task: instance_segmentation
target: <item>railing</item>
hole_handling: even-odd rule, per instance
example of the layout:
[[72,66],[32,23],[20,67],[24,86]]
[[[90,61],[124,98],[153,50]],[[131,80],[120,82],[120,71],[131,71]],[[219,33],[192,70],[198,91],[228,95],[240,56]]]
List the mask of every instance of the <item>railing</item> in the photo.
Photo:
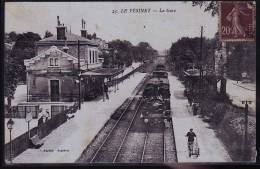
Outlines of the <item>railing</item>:
[[26,118],[26,114],[27,112],[31,112],[33,118],[37,118],[38,117],[39,109],[39,105],[20,105],[16,106],[12,106],[10,109],[10,112],[6,114],[5,113],[5,118]]
[[128,76],[130,76],[139,70],[145,65],[143,63],[142,65],[137,68],[136,68],[132,71],[123,76],[119,78],[113,79],[107,82],[108,87],[113,86],[128,78],[130,77]]
[[[32,137],[36,135],[38,135],[41,140],[43,138],[52,132],[55,129],[67,121],[67,116],[66,114],[70,113],[74,113],[76,112],[78,107],[78,103],[76,103],[72,106],[68,107],[64,107],[64,109],[60,108],[61,109],[64,111],[56,114],[51,117],[51,118],[41,125],[30,129],[30,137]],[[11,142],[12,147],[12,151],[10,151],[10,142],[6,144],[5,145],[5,159],[9,159],[10,157],[10,152],[12,152],[11,157],[12,155],[12,158],[16,157],[27,149],[29,148],[29,143],[28,130],[27,132],[19,136],[13,140]]]

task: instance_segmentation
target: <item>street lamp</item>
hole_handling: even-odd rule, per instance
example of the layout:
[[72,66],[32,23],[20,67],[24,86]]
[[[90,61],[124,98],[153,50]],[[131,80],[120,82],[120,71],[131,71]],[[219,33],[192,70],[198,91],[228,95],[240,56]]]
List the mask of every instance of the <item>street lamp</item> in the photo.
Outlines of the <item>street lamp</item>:
[[245,126],[244,141],[244,159],[246,159],[248,157],[246,151],[247,153],[247,146],[246,148],[247,144],[248,130],[248,104],[251,104],[252,102],[253,101],[248,101],[246,100],[241,102],[243,103],[241,104],[245,104],[245,124],[244,128]]
[[12,164],[12,141],[11,132],[13,128],[14,122],[11,118],[10,118],[7,123],[7,128],[9,129],[10,133],[10,161]]
[[[118,52],[117,49],[114,49],[113,52],[113,69],[115,65],[115,56],[116,56]],[[115,89],[114,91],[116,94],[116,90],[118,90],[117,83],[117,76],[115,80],[114,78],[115,85],[114,83],[115,87],[114,85]]]
[[113,61],[114,59],[113,65],[114,63],[113,68],[115,65],[115,59],[118,53],[117,49],[115,49],[114,52],[113,59],[114,57]]
[[81,73],[79,73],[78,77],[78,81],[77,78],[75,81],[78,85],[78,101],[79,105],[78,106],[80,107],[78,107],[80,111],[81,107],[81,82],[82,78],[81,77]]
[[119,90],[119,86],[118,75],[117,76],[117,81],[116,86],[117,84],[117,90]]

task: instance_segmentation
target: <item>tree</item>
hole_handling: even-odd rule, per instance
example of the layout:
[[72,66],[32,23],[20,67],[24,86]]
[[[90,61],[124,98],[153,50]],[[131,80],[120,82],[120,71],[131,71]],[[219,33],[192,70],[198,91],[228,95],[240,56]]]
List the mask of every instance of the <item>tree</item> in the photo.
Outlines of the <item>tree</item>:
[[246,72],[248,73],[251,79],[251,80],[255,81],[256,71],[255,72],[256,64],[255,62],[256,58],[256,44],[253,42],[231,42],[227,44],[229,54],[227,58],[227,75],[232,79],[236,80],[240,80],[241,78],[241,73]]
[[13,98],[14,94],[15,91],[17,86],[18,80],[18,78],[19,74],[18,74],[20,66],[17,63],[17,59],[12,57],[10,57],[11,51],[11,49],[5,46],[5,50],[4,65],[4,96],[7,97],[8,103],[8,108],[10,108],[11,104],[11,99]]
[[6,41],[10,41],[11,42],[15,41],[15,45],[10,49],[9,49],[5,46],[4,68],[4,96],[8,98],[8,103],[10,107],[11,102],[10,102],[14,95],[17,85],[19,81],[25,81],[26,79],[26,69],[24,65],[24,59],[28,59],[34,57],[36,53],[35,48],[35,42],[41,39],[41,38],[38,34],[31,32],[29,32],[21,34],[16,34],[15,32],[12,32],[5,34]]
[[[152,48],[148,42],[140,42],[137,46],[133,46],[130,41],[125,40],[121,40],[117,39],[110,42],[109,43],[109,48],[113,51],[112,54],[114,57],[114,63],[117,64],[123,64],[127,66],[129,66],[131,65],[133,61],[142,61],[147,59],[151,59],[158,54],[156,50]],[[116,54],[114,53],[116,50],[117,52]]]
[[216,1],[192,1],[192,6],[199,6],[200,8],[204,7],[204,12],[211,12],[211,15],[214,16],[217,14],[218,14],[218,2]]
[[13,31],[9,33],[5,33],[5,39],[4,40],[6,43],[15,42],[18,34],[15,32]]
[[46,30],[45,33],[44,38],[47,38],[53,36],[53,35],[50,31]]
[[32,32],[26,32],[28,33],[19,34],[16,39],[16,42],[10,54],[10,57],[16,60],[17,68],[18,73],[19,81],[26,81],[26,69],[24,65],[24,61],[25,59],[29,59],[35,56],[36,54],[35,46],[35,42],[40,40],[41,39],[40,35]]
[[[200,8],[204,7],[204,12],[211,12],[211,15],[214,16],[217,14],[218,14],[218,1],[192,1],[192,6],[199,6]],[[256,2],[254,1],[249,1],[247,2],[253,5]]]
[[[114,55],[114,64],[121,65],[125,64],[124,65],[128,66],[132,64],[132,59],[131,54],[132,46],[133,46],[129,41],[123,40],[123,41],[118,39],[116,40],[112,40],[114,41],[109,42],[109,46],[113,51],[112,55]],[[114,52],[117,51],[117,53]]]
[[148,42],[141,42],[137,45],[139,48],[139,53],[140,51],[142,61],[146,60],[150,60],[154,58],[152,56],[156,55],[156,53],[154,49],[152,48]]

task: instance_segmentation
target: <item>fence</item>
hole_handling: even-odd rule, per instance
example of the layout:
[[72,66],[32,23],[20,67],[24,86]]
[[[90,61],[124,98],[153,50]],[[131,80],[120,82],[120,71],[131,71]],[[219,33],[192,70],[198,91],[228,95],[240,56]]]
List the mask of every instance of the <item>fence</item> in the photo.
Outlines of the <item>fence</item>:
[[10,109],[10,113],[5,114],[5,118],[26,118],[26,114],[27,112],[31,112],[33,118],[37,118],[38,117],[39,109],[39,105],[19,105],[17,106],[12,106]]
[[[75,113],[77,110],[78,105],[76,102],[73,106],[69,107],[63,107],[63,111],[63,112],[52,116],[52,118],[41,125],[30,129],[30,137],[32,137],[36,135],[38,135],[41,140],[43,138],[52,132],[55,129],[67,121],[67,117],[66,114],[69,113]],[[29,135],[28,130],[27,132],[21,135],[5,145],[5,159],[10,159],[10,143],[12,147],[12,155],[11,153],[12,158],[16,157],[27,149],[29,148]],[[62,108],[59,108],[55,107],[55,109],[57,109],[61,110]],[[61,107],[63,106],[58,106]]]
[[66,110],[67,106],[61,105],[51,105],[51,116],[54,116],[63,112]]
[[119,78],[115,79],[112,80],[107,82],[108,87],[113,86],[128,78],[130,77],[128,76],[130,76],[139,70],[143,67],[144,67],[145,64],[142,64],[142,65],[130,72],[123,76]]

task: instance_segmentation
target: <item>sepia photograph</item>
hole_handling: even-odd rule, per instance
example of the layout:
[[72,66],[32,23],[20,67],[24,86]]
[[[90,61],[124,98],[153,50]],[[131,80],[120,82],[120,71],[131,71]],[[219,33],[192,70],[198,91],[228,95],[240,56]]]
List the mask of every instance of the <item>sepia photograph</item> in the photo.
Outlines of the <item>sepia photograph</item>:
[[256,1],[207,1],[113,2],[4,2],[4,77],[3,81],[4,95],[3,132],[4,144],[2,152],[5,166],[13,166],[23,164],[66,164],[86,165],[109,164],[153,164],[168,165],[202,163],[232,164],[239,162],[253,164],[257,162],[256,121],[256,20]]

